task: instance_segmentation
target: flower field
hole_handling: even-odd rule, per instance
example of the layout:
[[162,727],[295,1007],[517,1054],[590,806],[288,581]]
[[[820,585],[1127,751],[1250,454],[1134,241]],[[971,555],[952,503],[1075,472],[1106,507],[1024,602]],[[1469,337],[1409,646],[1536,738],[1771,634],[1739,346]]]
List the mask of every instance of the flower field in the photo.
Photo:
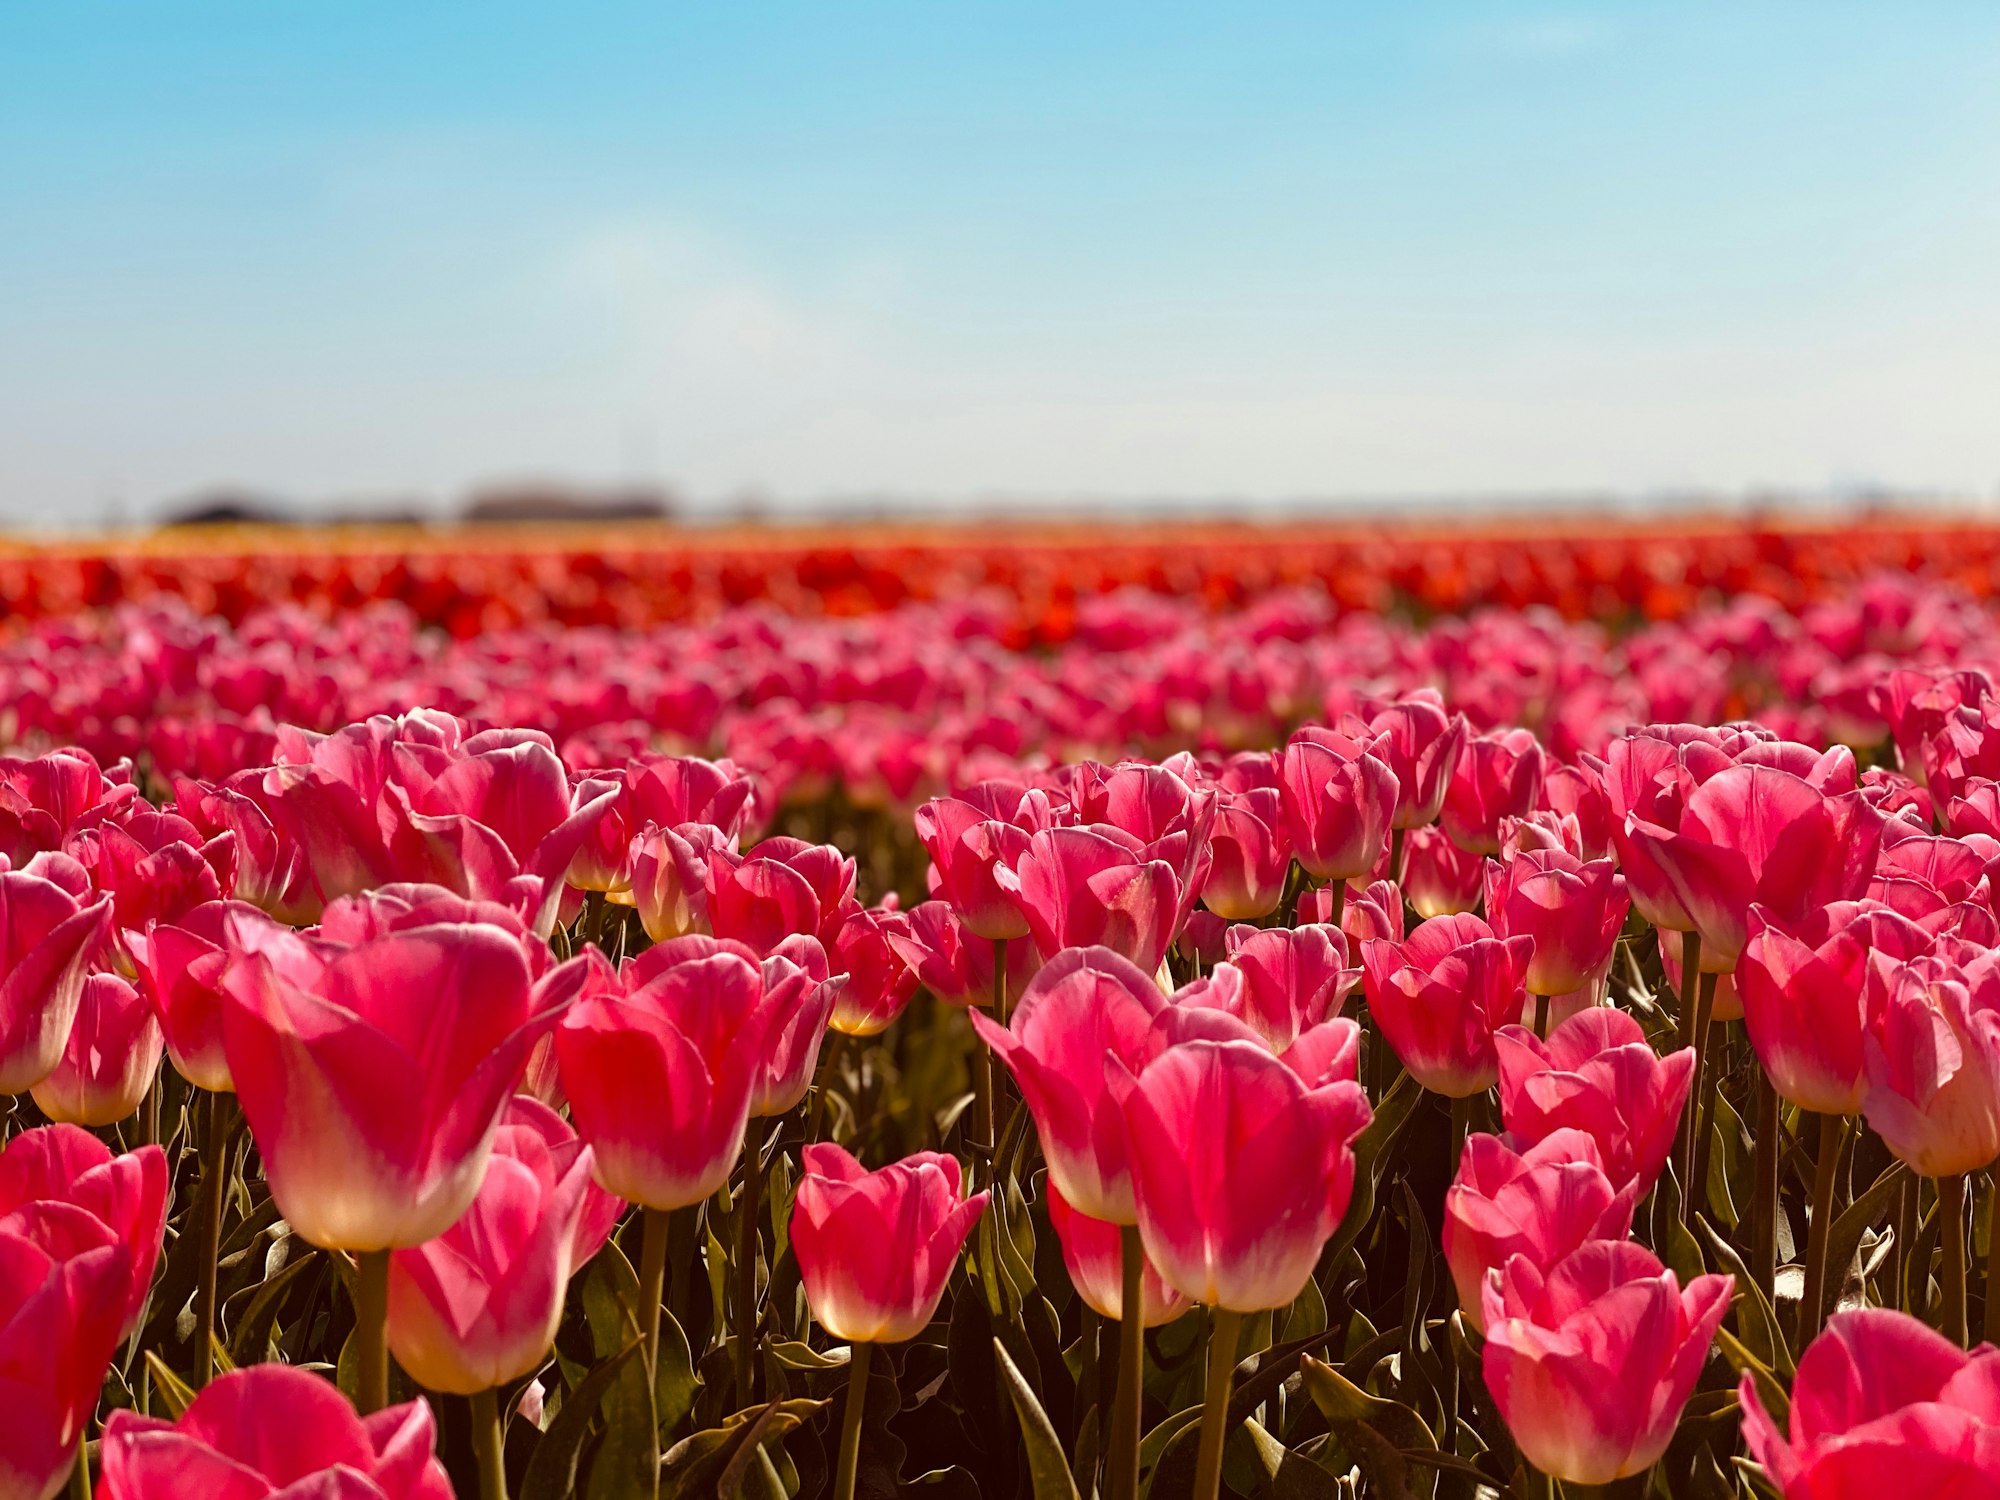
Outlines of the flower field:
[[160,1497],[1060,1500],[2000,1494],[2000,903],[2000,533],[1887,521],[1855,528],[1141,532],[649,534],[188,533],[115,548],[19,547],[0,558],[0,1094],[0,1500]]

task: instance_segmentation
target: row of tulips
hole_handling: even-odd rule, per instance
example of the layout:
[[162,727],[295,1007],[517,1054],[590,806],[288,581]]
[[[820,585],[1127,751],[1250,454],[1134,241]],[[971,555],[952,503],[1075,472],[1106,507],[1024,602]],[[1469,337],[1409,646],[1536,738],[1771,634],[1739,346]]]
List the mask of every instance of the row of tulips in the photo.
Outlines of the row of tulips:
[[734,764],[648,750],[616,759],[430,708],[231,742],[270,758],[203,776],[66,749],[0,762],[0,1088],[15,1098],[0,1159],[0,1495],[245,1493],[561,1495],[1091,1495],[1546,1493],[1550,1487],[1838,1496],[1904,1468],[1974,1492],[1998,1478],[1971,1327],[2000,1333],[2000,1255],[1987,1179],[2000,1150],[1999,696],[1976,669],[1911,663],[1991,629],[1918,588],[1934,637],[1854,688],[1880,732],[1830,749],[1748,723],[1630,725],[1584,749],[1516,726],[1477,729],[1444,693],[1319,684],[1327,714],[1263,750],[1202,749],[1109,764],[1030,755],[899,815]]

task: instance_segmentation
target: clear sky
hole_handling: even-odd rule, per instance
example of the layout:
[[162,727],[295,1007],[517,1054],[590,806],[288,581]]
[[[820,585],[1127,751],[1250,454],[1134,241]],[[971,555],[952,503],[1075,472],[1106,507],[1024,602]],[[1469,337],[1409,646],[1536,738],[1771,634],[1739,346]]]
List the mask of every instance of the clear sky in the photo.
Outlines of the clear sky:
[[598,483],[655,477],[706,503],[750,492],[797,504],[832,495],[1287,497],[1871,485],[2000,489],[2000,4],[1684,3],[1557,8],[1496,4],[718,3],[12,0],[0,7],[0,518],[67,524],[138,515],[218,482],[303,498],[457,494],[476,481],[537,476]]

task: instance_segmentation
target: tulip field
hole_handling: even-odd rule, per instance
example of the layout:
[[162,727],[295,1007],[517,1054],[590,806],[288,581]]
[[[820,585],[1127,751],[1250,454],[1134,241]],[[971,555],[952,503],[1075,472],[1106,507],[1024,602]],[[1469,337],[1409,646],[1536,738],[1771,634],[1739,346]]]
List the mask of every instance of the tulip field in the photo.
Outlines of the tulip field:
[[380,555],[318,543],[0,559],[0,1500],[447,1500],[1190,1500],[1976,1497],[2000,1492],[2000,542],[1992,532],[1883,528],[1688,539],[1689,534],[1230,539],[1184,554],[1142,541],[745,543],[727,550]]

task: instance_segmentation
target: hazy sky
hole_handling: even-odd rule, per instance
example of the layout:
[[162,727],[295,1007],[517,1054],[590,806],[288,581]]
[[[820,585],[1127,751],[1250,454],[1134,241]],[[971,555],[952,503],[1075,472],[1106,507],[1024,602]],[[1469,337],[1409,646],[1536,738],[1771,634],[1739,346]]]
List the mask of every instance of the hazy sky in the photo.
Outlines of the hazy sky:
[[2000,5],[1686,3],[1549,9],[1496,4],[588,4],[8,0],[0,10],[0,516],[72,525],[226,482],[293,496],[456,494],[483,478],[662,479],[695,496],[1252,496],[1893,484],[1993,492],[2000,483]]

